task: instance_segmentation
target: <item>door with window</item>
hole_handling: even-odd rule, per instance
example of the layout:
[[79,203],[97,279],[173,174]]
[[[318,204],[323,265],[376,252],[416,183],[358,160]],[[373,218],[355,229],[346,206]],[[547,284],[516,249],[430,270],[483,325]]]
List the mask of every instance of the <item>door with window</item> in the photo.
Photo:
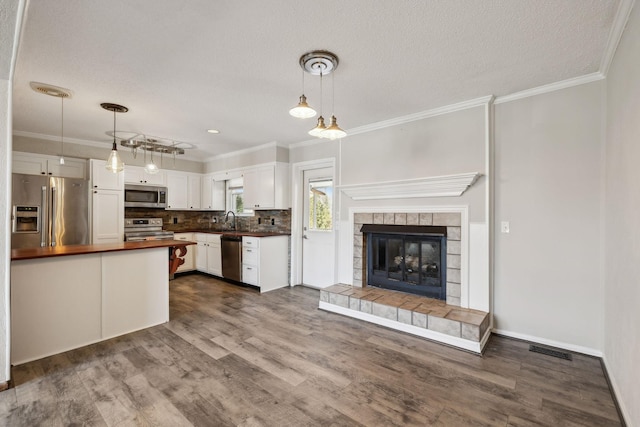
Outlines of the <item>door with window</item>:
[[323,168],[303,171],[303,191],[304,195],[302,242],[302,283],[310,287],[322,288],[335,284],[335,239],[333,215],[334,194],[333,187],[333,168]]

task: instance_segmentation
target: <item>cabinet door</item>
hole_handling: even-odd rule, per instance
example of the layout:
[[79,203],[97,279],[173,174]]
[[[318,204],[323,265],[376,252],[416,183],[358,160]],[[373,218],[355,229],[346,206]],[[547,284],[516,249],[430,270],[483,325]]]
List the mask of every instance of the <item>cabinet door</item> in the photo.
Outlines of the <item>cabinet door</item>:
[[213,181],[212,185],[211,196],[211,210],[222,211],[226,211],[226,186],[225,181]]
[[124,200],[123,191],[119,190],[93,190],[92,197],[92,244],[105,243],[114,243],[123,241],[124,235]]
[[206,210],[213,210],[213,186],[214,182],[210,174],[205,176],[201,177],[201,209]]
[[273,208],[275,203],[275,165],[269,165],[245,171],[244,176],[244,197],[245,205],[249,208]]
[[221,246],[210,243],[207,249],[207,254],[208,272],[211,274],[222,277],[221,249]]
[[206,241],[206,234],[202,234],[196,233],[194,237],[197,243],[195,247],[195,266],[196,270],[203,272],[207,272],[207,249],[208,245]]
[[159,171],[155,174],[150,174],[146,173],[143,168],[144,176],[144,178],[145,184],[149,185],[166,186],[166,172],[165,172],[161,170]]
[[95,189],[124,190],[124,173],[120,172],[116,173],[106,170],[106,161],[94,159],[91,159],[90,163],[92,186]]
[[47,175],[47,160],[43,157],[19,153],[13,153],[12,160],[12,165],[13,173],[19,173],[33,175]]
[[125,183],[136,184],[144,184],[144,169],[139,167],[133,166],[126,166],[124,172],[124,177]]
[[167,173],[167,182],[168,192],[167,197],[168,201],[167,205],[167,209],[180,209],[184,210],[188,209],[188,185],[189,183],[187,174],[173,173]]
[[190,209],[197,210],[201,209],[201,177],[198,175],[188,175],[188,208]]
[[65,158],[65,164],[61,165],[58,159],[53,160],[51,159],[47,161],[47,166],[48,174],[54,176],[70,178],[75,178],[86,179],[86,161],[74,159]]
[[[183,259],[184,259],[184,263],[178,267],[177,272],[191,271],[195,269],[195,259],[196,245],[192,245],[187,247],[186,246],[187,252]],[[190,233],[177,233],[173,236],[176,240],[189,241],[193,241],[193,235]]]

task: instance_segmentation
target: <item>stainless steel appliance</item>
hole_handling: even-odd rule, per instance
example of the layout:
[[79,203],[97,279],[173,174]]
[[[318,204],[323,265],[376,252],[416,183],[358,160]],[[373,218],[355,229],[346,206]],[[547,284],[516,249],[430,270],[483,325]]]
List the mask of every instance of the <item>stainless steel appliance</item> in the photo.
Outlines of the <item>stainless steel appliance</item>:
[[125,241],[135,242],[136,241],[159,240],[174,239],[174,232],[163,230],[162,227],[163,222],[161,218],[125,218]]
[[89,189],[87,180],[79,179],[20,174],[12,174],[12,232],[11,245],[12,249],[81,244],[89,244],[90,240],[89,213]]
[[222,275],[224,278],[240,282],[242,281],[242,240],[241,236],[223,235],[221,237],[222,267]]
[[126,183],[124,193],[124,206],[127,207],[162,208],[167,208],[167,188],[163,187],[127,184]]

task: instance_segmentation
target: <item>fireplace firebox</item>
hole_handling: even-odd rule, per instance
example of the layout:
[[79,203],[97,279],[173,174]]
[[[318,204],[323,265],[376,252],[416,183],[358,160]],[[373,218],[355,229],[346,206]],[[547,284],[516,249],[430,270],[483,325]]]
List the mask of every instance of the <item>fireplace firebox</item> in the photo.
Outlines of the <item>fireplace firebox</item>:
[[366,243],[366,285],[416,294],[446,301],[446,240],[447,228],[436,226],[414,226],[392,225],[364,224],[361,229]]

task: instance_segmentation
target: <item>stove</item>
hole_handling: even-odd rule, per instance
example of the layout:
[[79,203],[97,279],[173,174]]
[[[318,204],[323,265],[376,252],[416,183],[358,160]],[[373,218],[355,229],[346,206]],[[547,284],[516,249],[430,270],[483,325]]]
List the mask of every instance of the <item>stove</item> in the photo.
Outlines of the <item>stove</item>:
[[137,241],[160,240],[169,240],[174,239],[174,232],[163,230],[162,227],[163,222],[161,218],[125,218],[124,230],[125,232],[124,237],[125,241],[133,242]]

